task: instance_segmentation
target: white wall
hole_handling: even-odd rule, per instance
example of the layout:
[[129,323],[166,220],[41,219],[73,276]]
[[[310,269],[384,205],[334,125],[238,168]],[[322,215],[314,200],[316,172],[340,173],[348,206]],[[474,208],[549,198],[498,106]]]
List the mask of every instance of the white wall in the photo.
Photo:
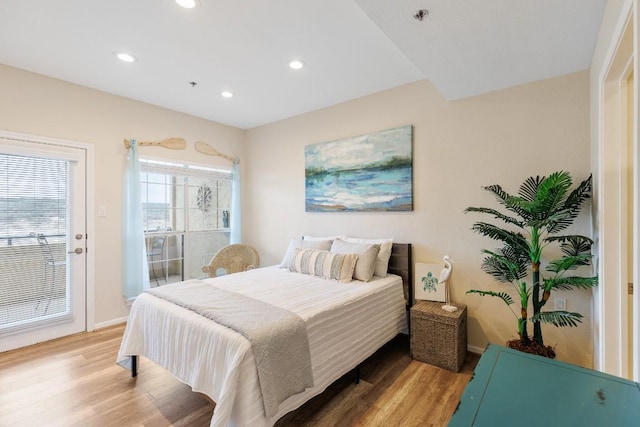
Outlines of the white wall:
[[122,261],[121,239],[122,181],[126,159],[126,151],[123,145],[123,138],[154,141],[170,137],[183,137],[189,142],[188,149],[181,151],[152,147],[140,148],[141,155],[178,159],[197,163],[224,166],[231,166],[225,160],[201,155],[194,150],[193,145],[196,140],[209,142],[220,151],[230,155],[244,157],[243,144],[244,131],[172,111],[101,92],[6,66],[0,65],[0,129],[57,138],[86,142],[94,145],[96,161],[95,182],[95,203],[96,207],[106,207],[107,217],[97,217],[96,212],[89,212],[95,219],[96,229],[95,236],[88,236],[95,241],[96,270],[95,285],[95,322],[97,327],[122,320],[129,313],[121,295]]
[[[259,249],[263,265],[279,263],[290,237],[305,234],[343,233],[357,236],[394,237],[396,241],[413,243],[416,262],[439,262],[446,253],[456,260],[452,283],[454,301],[469,305],[469,344],[479,350],[489,342],[502,343],[517,335],[515,319],[499,301],[464,294],[469,288],[496,288],[492,279],[481,271],[481,249],[494,247],[492,242],[470,232],[470,226],[480,217],[462,214],[466,206],[493,206],[493,199],[479,187],[497,183],[513,193],[526,177],[565,169],[581,180],[589,174],[589,76],[587,71],[454,102],[446,102],[428,82],[422,81],[248,131],[244,131],[5,66],[0,66],[0,129],[94,143],[97,161],[95,197],[97,206],[107,207],[107,218],[96,217],[96,297],[95,320],[98,325],[111,323],[128,315],[121,296],[121,192],[125,152],[121,139],[157,140],[171,136],[184,137],[190,143],[188,151],[175,151],[147,147],[145,154],[225,166],[224,160],[203,157],[193,150],[193,141],[200,140],[212,143],[222,152],[243,158],[244,239]],[[304,213],[304,146],[408,124],[414,125],[414,212],[400,213]],[[585,314],[585,323],[576,329],[545,328],[546,343],[556,346],[559,358],[590,367],[592,358],[591,295],[577,292],[566,295],[569,309]],[[590,221],[587,214],[580,219],[577,232],[588,233]]]
[[[415,262],[440,262],[444,254],[448,254],[456,261],[452,278],[453,301],[469,305],[469,344],[476,349],[483,349],[488,342],[501,343],[517,336],[516,320],[502,302],[490,298],[464,294],[470,288],[495,289],[501,286],[480,270],[482,248],[495,248],[493,242],[470,231],[473,222],[482,218],[462,212],[468,206],[497,206],[490,195],[480,188],[485,185],[499,184],[514,194],[526,177],[561,170],[569,171],[576,181],[589,176],[589,73],[582,72],[573,75],[542,81],[460,101],[448,102],[425,80],[248,131],[246,137],[248,166],[245,183],[245,208],[250,214],[244,226],[245,240],[258,248],[264,265],[279,263],[291,237],[306,234],[322,235],[339,233],[367,237],[393,237],[395,241],[413,243]],[[399,213],[304,213],[304,147],[309,144],[349,137],[408,124],[414,125],[414,211]],[[592,364],[591,297],[589,292],[565,293],[569,310],[583,313],[585,320],[581,327],[560,329],[545,327],[545,343],[556,346],[559,359],[587,366]],[[587,208],[575,231],[590,235],[590,220]]]

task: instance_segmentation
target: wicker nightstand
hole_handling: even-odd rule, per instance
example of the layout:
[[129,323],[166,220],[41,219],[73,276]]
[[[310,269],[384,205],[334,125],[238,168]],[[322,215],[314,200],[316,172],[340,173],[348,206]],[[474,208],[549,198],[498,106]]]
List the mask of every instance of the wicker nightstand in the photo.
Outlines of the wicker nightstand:
[[466,321],[467,313],[465,305],[455,305],[460,309],[452,313],[445,311],[440,307],[445,303],[437,302],[421,301],[411,308],[411,353],[413,358],[451,371],[458,372],[464,362],[467,349],[467,330]]

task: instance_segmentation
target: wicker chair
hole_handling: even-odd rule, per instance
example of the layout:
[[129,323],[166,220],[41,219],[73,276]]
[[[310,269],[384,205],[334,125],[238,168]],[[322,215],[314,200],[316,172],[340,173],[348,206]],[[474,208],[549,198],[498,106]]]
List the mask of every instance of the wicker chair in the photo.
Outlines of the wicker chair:
[[[256,249],[251,246],[243,244],[232,244],[221,249],[214,255],[209,264],[202,267],[202,271],[210,277],[214,277],[225,274],[230,274],[245,271],[259,267],[259,255]],[[224,270],[224,274],[218,274],[220,269]]]

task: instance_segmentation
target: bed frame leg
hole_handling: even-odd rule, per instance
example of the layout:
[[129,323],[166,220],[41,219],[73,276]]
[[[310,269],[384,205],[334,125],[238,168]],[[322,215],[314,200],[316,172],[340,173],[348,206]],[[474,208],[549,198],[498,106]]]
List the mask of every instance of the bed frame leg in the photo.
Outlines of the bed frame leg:
[[355,384],[359,384],[360,380],[360,365],[358,365],[355,369]]
[[131,360],[131,375],[134,379],[137,375],[138,365],[138,356],[136,355],[132,355],[130,356]]

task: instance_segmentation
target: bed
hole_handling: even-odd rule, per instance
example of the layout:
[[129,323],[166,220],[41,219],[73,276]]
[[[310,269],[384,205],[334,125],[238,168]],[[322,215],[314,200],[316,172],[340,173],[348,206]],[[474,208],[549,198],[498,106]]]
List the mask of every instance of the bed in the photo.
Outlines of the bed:
[[[118,356],[118,363],[124,366],[128,364],[135,376],[138,356],[144,356],[170,371],[176,378],[192,387],[194,391],[204,393],[216,403],[210,426],[271,426],[280,418],[322,392],[331,384],[345,374],[355,369],[378,349],[397,335],[408,331],[407,309],[413,300],[411,288],[411,244],[393,244],[387,277],[364,282],[356,280],[349,283],[341,283],[294,272],[275,266],[262,268],[202,281],[273,305],[294,313],[304,320],[307,332],[313,384],[300,393],[294,394],[279,403],[276,410],[268,414],[261,387],[259,373],[250,342],[241,334],[198,313],[148,293],[141,294],[132,306]],[[184,286],[199,286],[188,280]]]

